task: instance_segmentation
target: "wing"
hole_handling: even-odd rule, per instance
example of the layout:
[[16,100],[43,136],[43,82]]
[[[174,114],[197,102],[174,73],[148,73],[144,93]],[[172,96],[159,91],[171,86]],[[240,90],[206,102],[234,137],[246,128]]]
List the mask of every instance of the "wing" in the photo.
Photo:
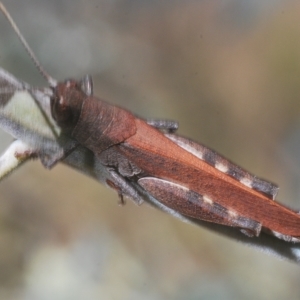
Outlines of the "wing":
[[276,232],[289,236],[296,237],[300,237],[300,216],[295,212],[272,200],[263,193],[257,191],[247,185],[241,183],[240,181],[208,164],[190,152],[176,144],[161,133],[141,120],[137,119],[137,133],[118,146],[120,153],[142,170],[144,174],[142,177],[150,177],[163,179],[172,183],[178,184],[203,196],[222,206],[227,208],[246,218],[262,224],[262,226]]
[[255,190],[262,193],[271,199],[275,199],[279,189],[277,185],[265,180],[261,179],[238,166],[217,153],[213,150],[203,145],[198,144],[190,139],[186,138],[173,134],[164,134],[166,136],[182,148],[204,161],[213,167],[226,174],[238,181],[242,184]]
[[230,210],[191,190],[183,186],[161,179],[150,177],[144,177],[138,180],[138,182],[144,189],[165,205],[177,211],[180,211],[182,214],[193,218],[224,225],[241,228],[245,234],[252,236],[259,236],[261,229],[261,224],[257,222],[242,216],[233,211]]

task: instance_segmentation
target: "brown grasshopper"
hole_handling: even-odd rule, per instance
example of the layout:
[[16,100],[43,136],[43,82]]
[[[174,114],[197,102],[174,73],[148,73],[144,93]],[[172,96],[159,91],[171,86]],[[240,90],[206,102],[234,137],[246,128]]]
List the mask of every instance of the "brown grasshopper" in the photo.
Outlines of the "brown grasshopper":
[[[134,200],[138,205],[142,203],[147,193],[154,197],[157,201],[175,212],[187,217],[237,228],[249,236],[258,236],[262,230],[286,241],[300,242],[300,215],[294,211],[274,201],[278,189],[276,185],[252,175],[224,158],[208,148],[174,133],[179,126],[176,122],[160,120],[156,121],[146,121],[124,109],[108,103],[94,96],[92,80],[88,75],[81,80],[67,80],[59,83],[45,72],[1,2],[0,9],[8,19],[42,75],[46,78],[50,87],[43,92],[50,98],[50,118],[55,119],[55,125],[51,119],[48,124],[53,126],[57,140],[62,147],[52,155],[38,155],[46,167],[52,167],[56,162],[67,158],[79,147],[90,149],[109,175],[105,180],[106,184],[117,191],[121,198],[126,196]],[[30,92],[30,86],[22,85],[19,89],[25,89],[38,98],[35,90]],[[35,154],[33,149],[31,154]]]

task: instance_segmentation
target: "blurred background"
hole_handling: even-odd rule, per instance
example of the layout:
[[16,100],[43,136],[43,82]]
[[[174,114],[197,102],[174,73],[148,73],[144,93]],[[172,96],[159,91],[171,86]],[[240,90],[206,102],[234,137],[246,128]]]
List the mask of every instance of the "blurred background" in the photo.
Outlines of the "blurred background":
[[[87,73],[93,75],[96,95],[112,103],[120,105],[145,118],[164,118],[177,120],[180,124],[179,133],[205,144],[257,175],[277,183],[281,187],[278,200],[293,208],[300,208],[300,1],[213,0],[209,1],[82,0],[64,1],[18,0],[3,1],[48,73],[60,80],[70,77],[79,78]],[[119,207],[116,193],[87,177],[61,164],[48,172],[38,161],[28,163],[0,184],[0,299],[123,299],[300,299],[299,266],[264,254],[202,228],[183,223],[146,205],[139,207],[128,201],[124,207]],[[0,15],[0,66],[36,87],[45,85],[4,17]],[[11,137],[0,131],[0,152],[4,151],[11,141]]]

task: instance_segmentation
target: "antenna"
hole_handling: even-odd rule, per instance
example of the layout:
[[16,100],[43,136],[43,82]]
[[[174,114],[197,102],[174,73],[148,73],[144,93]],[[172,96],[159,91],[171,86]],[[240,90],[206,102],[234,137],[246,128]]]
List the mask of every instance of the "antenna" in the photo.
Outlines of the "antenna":
[[53,78],[45,71],[32,50],[21,33],[19,29],[9,13],[1,1],[0,3],[0,9],[6,18],[17,35],[19,39],[29,55],[39,72],[48,82],[51,87],[56,87],[57,83],[57,81]]

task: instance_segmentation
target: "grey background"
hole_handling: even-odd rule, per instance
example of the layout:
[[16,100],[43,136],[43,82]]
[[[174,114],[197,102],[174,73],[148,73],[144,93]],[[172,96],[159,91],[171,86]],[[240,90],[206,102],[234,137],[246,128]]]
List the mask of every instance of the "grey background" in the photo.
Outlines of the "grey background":
[[[6,0],[7,7],[43,65],[53,77],[63,80],[68,77],[78,78],[89,72],[94,78],[95,94],[108,101],[122,106],[145,118],[165,118],[178,120],[181,124],[179,132],[209,146],[254,173],[279,184],[281,188],[278,200],[295,208],[300,207],[299,187],[300,175],[299,147],[300,143],[299,101],[300,91],[300,5],[298,1],[178,1],[106,0],[64,1]],[[117,195],[96,182],[60,164],[51,171],[45,170],[38,161],[26,165],[0,184],[0,299],[298,299],[300,294],[299,279],[299,266],[267,255],[205,230],[181,222],[145,205],[138,207],[130,202],[124,207],[119,207]],[[46,84],[36,71],[6,20],[0,16],[0,66],[34,86],[42,86]],[[0,150],[4,151],[11,138],[0,131]]]

